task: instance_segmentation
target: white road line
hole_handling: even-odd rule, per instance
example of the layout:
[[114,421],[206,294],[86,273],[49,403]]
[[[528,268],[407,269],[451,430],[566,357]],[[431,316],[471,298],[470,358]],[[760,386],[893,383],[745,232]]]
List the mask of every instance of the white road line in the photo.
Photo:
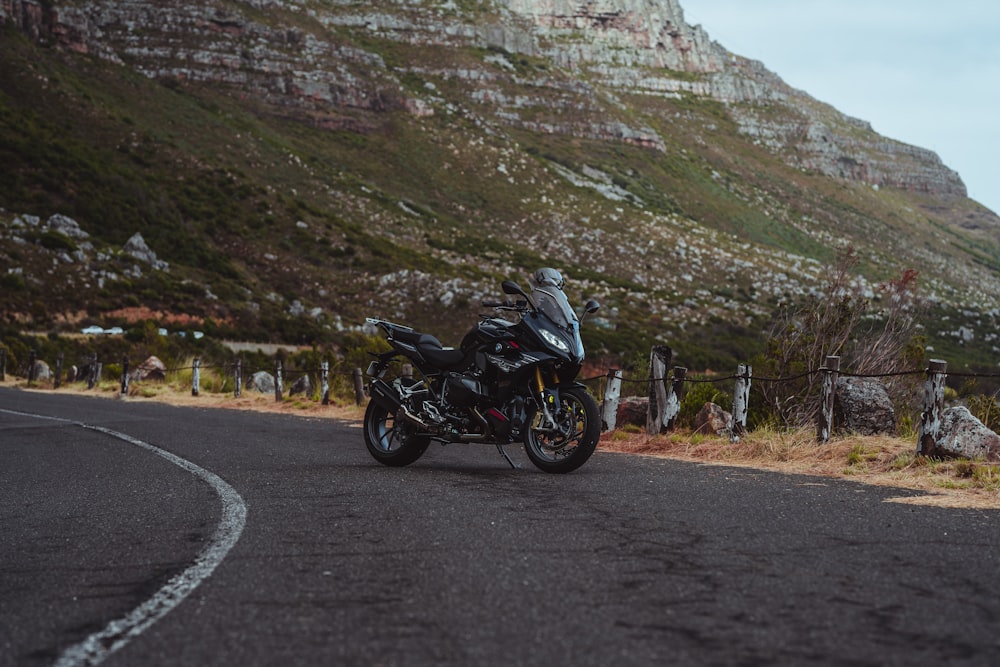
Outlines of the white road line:
[[159,456],[204,480],[216,491],[222,503],[222,516],[213,536],[191,566],[173,577],[152,597],[123,617],[112,621],[103,629],[64,651],[54,665],[58,667],[71,667],[99,664],[109,655],[123,647],[176,607],[203,581],[208,578],[238,541],[245,525],[247,509],[243,499],[230,485],[216,475],[178,456],[129,435],[105,428],[56,417],[13,411],[0,408],[0,412],[35,418],[68,423],[104,434],[144,449]]

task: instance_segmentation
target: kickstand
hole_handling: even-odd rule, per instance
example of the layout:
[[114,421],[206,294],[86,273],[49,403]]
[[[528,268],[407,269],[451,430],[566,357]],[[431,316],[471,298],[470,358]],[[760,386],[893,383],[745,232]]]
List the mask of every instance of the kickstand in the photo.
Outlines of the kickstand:
[[501,444],[497,443],[496,445],[497,449],[500,453],[506,460],[513,470],[519,469],[519,466],[514,463],[506,452],[503,448]]

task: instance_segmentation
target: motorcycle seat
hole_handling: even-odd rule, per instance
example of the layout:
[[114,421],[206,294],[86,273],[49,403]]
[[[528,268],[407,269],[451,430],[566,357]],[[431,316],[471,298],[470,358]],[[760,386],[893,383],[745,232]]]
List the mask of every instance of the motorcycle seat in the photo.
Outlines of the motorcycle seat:
[[465,354],[462,350],[444,347],[440,341],[432,335],[413,331],[395,331],[394,338],[399,341],[411,345],[428,361],[435,366],[442,369],[451,370],[461,366],[465,359]]

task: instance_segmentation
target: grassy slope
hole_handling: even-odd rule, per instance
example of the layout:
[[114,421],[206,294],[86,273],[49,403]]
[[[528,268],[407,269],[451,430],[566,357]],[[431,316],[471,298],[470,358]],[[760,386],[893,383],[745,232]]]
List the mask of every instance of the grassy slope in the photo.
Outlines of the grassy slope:
[[[545,135],[504,127],[487,131],[470,115],[441,113],[420,119],[398,111],[360,117],[367,132],[324,130],[210,88],[172,82],[158,83],[96,60],[37,47],[6,28],[0,45],[0,160],[5,166],[0,205],[12,213],[67,214],[100,241],[118,247],[137,230],[173,271],[86,288],[59,289],[58,274],[42,285],[12,280],[4,315],[29,313],[44,327],[55,313],[79,311],[83,289],[92,316],[129,304],[206,316],[240,329],[245,335],[315,341],[330,338],[322,324],[285,317],[288,303],[296,299],[341,315],[347,324],[367,315],[363,296],[378,275],[405,269],[487,283],[557,262],[569,275],[599,287],[620,311],[618,331],[590,330],[590,345],[613,353],[638,354],[670,323],[648,312],[647,301],[681,302],[688,295],[641,287],[633,280],[636,270],[669,275],[687,267],[671,265],[669,247],[637,264],[633,255],[608,256],[598,265],[589,233],[621,239],[624,220],[651,213],[681,225],[699,223],[724,235],[732,248],[749,242],[827,261],[835,244],[816,230],[835,230],[836,241],[851,240],[866,248],[867,270],[878,280],[894,275],[896,243],[930,244],[945,235],[949,255],[974,257],[990,271],[999,264],[996,246],[979,244],[944,222],[954,211],[930,211],[911,195],[870,189],[797,171],[741,138],[719,104],[694,99],[630,101],[636,124],[656,128],[668,143],[664,152],[564,135]],[[675,333],[691,367],[723,366],[755,350],[754,327],[716,321],[696,332]],[[586,165],[600,170],[645,204],[642,212],[552,177],[553,163],[581,172]],[[475,304],[445,308],[416,305],[404,310],[418,325],[460,329],[474,318]],[[440,63],[481,60],[483,54],[365,43],[389,62],[421,58]],[[744,287],[721,281],[696,286],[751,301]],[[11,264],[44,260],[35,247],[7,248]],[[435,80],[441,95],[461,98],[461,83]],[[564,249],[555,243],[569,226],[581,235]],[[404,76],[403,85],[422,89],[427,80]],[[524,61],[517,66],[536,71],[545,64]],[[539,108],[532,113],[543,121],[552,113]]]

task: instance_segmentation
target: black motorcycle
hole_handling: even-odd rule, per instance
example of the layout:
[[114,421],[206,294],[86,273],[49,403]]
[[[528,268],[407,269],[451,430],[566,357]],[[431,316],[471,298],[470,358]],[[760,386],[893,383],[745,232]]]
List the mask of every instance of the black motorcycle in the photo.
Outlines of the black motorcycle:
[[[553,269],[541,269],[534,274],[530,294],[512,281],[503,281],[503,293],[520,298],[513,302],[485,302],[481,305],[503,311],[504,317],[486,316],[465,336],[459,348],[444,347],[436,337],[383,319],[366,319],[383,330],[393,349],[377,356],[368,369],[370,401],[364,419],[364,438],[368,450],[375,459],[388,466],[404,466],[415,462],[432,443],[493,443],[511,466],[515,467],[502,446],[521,440],[532,463],[549,473],[566,473],[581,467],[594,452],[600,435],[601,423],[597,404],[585,387],[576,380],[585,356],[579,332],[580,321],[567,300],[561,275]],[[417,378],[403,376],[387,381],[385,377],[391,362],[402,356],[420,373]],[[584,317],[600,308],[596,300],[586,303]]]

